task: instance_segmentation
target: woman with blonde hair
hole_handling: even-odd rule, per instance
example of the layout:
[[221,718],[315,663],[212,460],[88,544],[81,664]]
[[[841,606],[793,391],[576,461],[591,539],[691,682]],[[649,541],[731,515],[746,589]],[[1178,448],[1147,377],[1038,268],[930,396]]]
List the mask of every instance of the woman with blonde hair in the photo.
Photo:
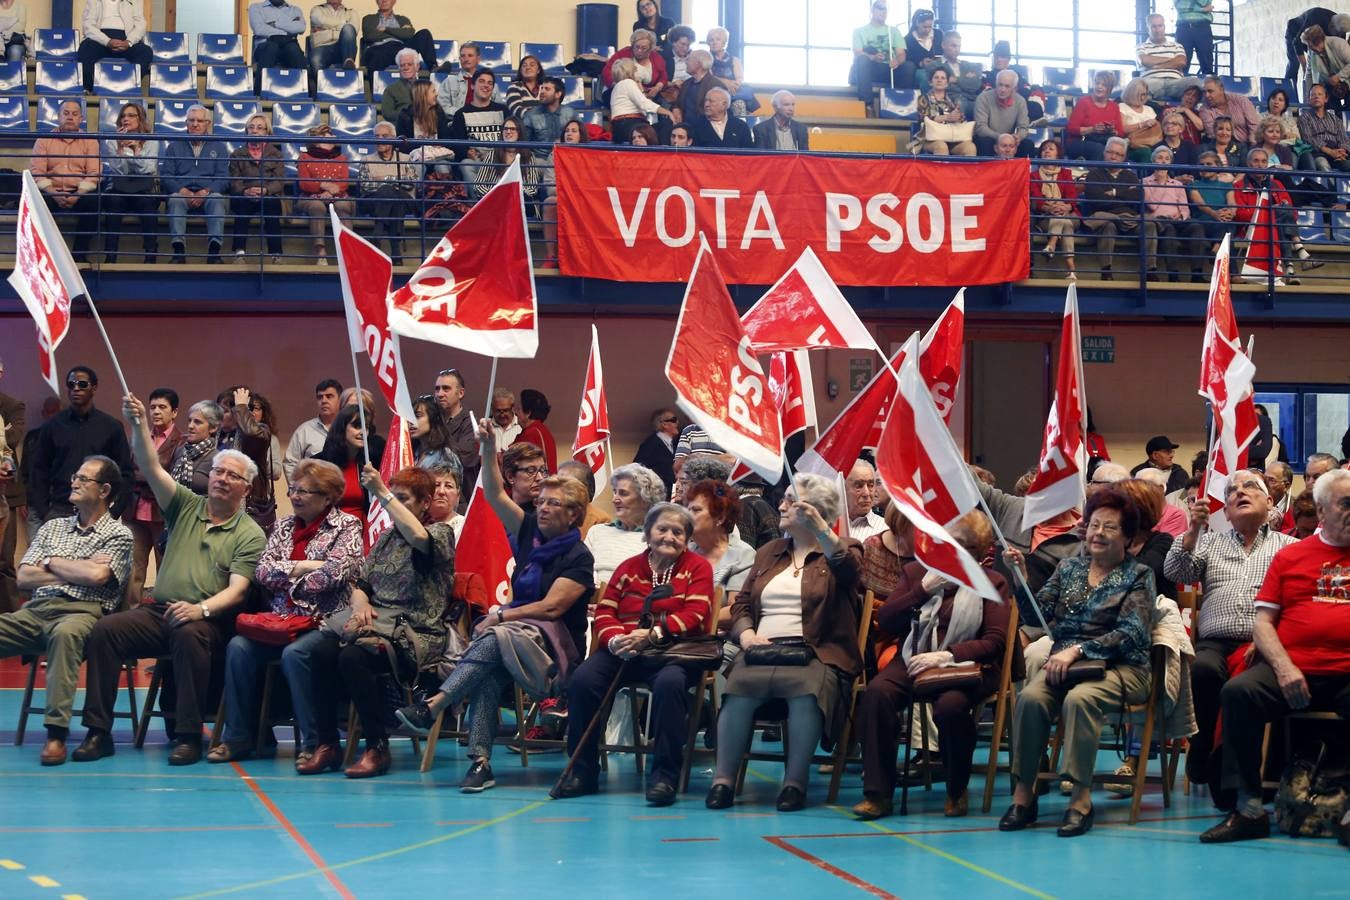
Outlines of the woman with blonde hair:
[[237,262],[243,262],[246,254],[248,224],[256,217],[268,251],[274,263],[279,262],[282,254],[282,240],[280,232],[281,196],[285,187],[285,172],[283,158],[279,147],[264,139],[273,133],[268,116],[260,113],[252,116],[246,122],[247,141],[232,152],[229,161],[232,225],[232,250]]
[[146,264],[152,264],[158,251],[158,210],[160,199],[156,186],[158,159],[158,142],[145,137],[152,131],[144,106],[139,102],[127,102],[120,108],[117,121],[119,138],[104,142],[104,170],[106,177],[103,190],[103,224],[105,263],[115,263],[124,215],[135,215],[138,220],[143,242]]
[[613,144],[629,144],[634,129],[643,124],[647,124],[647,115],[652,113],[670,118],[671,112],[648,97],[636,80],[637,64],[630,58],[621,58],[612,63],[611,72],[614,82],[610,97],[610,119]]

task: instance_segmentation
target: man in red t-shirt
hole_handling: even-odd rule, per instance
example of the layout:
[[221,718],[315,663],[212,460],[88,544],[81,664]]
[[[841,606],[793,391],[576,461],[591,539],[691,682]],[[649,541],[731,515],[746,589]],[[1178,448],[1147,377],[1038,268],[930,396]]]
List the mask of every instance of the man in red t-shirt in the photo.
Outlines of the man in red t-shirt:
[[1199,836],[1203,843],[1221,843],[1267,837],[1271,823],[1262,803],[1261,774],[1261,746],[1265,725],[1292,711],[1313,706],[1334,709],[1342,718],[1350,718],[1350,471],[1336,469],[1320,477],[1313,489],[1322,531],[1277,552],[1254,602],[1257,609],[1254,638],[1261,661],[1228,682],[1221,691],[1224,744],[1223,787],[1237,790],[1237,807],[1219,824]]

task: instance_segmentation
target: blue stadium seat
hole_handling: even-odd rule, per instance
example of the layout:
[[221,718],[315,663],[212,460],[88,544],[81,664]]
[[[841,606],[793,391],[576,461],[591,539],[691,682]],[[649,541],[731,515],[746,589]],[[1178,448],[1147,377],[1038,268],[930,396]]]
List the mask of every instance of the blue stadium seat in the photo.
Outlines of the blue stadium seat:
[[0,95],[11,94],[26,94],[26,76],[25,63],[21,61],[0,61]]
[[1084,93],[1077,83],[1077,71],[1072,68],[1065,68],[1046,66],[1044,70],[1044,87],[1057,93],[1075,95]]
[[512,67],[512,56],[510,43],[501,41],[475,41],[480,49],[480,65],[495,71],[502,70],[510,71]]
[[[1296,102],[1296,95],[1289,81],[1282,78],[1260,77],[1258,85],[1261,102],[1258,107],[1264,109],[1264,102],[1276,88],[1284,89],[1292,105]],[[1253,97],[1254,103],[1257,98]]]
[[1051,127],[1064,127],[1067,123],[1067,105],[1060,95],[1051,94],[1046,96],[1043,104],[1045,117]]
[[325,68],[317,71],[317,99],[321,101],[344,102],[363,100],[365,91],[360,69]]
[[1251,97],[1254,84],[1256,79],[1246,76],[1223,75],[1222,79],[1226,93],[1235,93]]
[[97,62],[95,66],[94,94],[98,96],[129,97],[141,95],[141,77],[139,68],[136,64],[123,60],[105,59]]
[[544,74],[561,76],[566,74],[565,63],[561,44],[534,43],[524,42],[520,46],[520,59],[531,55],[538,58],[543,68]]
[[321,121],[320,111],[317,102],[274,102],[272,109],[272,123],[273,131],[280,134],[303,135],[310,129],[319,125]]
[[611,45],[598,45],[588,44],[581,47],[578,52],[578,55],[596,56],[607,59],[615,53],[615,47]]
[[196,67],[190,63],[177,63],[173,64],[151,64],[149,97],[196,98],[198,93]]
[[918,92],[913,89],[888,89],[881,90],[879,105],[879,118],[906,119],[914,117],[917,113],[917,106]]
[[157,32],[152,31],[146,33],[146,42],[152,50],[154,63],[187,63],[191,61],[186,33],[180,32]]
[[290,100],[309,97],[308,72],[307,68],[291,68],[269,67],[262,70],[261,98],[267,100]]
[[496,77],[496,86],[493,99],[497,102],[505,104],[506,100],[506,94],[514,79],[513,75],[503,74],[498,74]]
[[78,38],[75,29],[65,29],[39,28],[34,31],[33,54],[36,60],[65,60],[74,61],[77,57]]
[[391,68],[380,71],[373,72],[372,83],[372,101],[379,103],[385,90],[393,81],[399,77],[396,68]]
[[458,42],[454,40],[434,40],[435,56],[438,66],[449,63],[451,71],[458,71],[459,67],[458,58]]
[[206,86],[206,97],[210,99],[237,99],[254,97],[253,74],[249,67],[242,65],[212,65],[207,67]]
[[[245,133],[246,125],[249,118],[261,112],[261,105],[255,100],[222,100],[215,103],[214,114],[215,124],[213,130],[217,135],[242,137]],[[244,140],[227,140],[226,145],[230,152],[243,145]]]
[[[378,118],[378,111],[372,104],[335,104],[329,107],[329,124],[335,135],[346,138],[359,138],[369,141]],[[353,161],[374,151],[373,143],[349,144],[345,145],[348,157]]]
[[35,65],[35,85],[37,94],[78,94],[83,91],[78,62],[66,60],[38,60]]
[[[57,127],[59,122],[59,110],[63,103],[72,100],[86,107],[84,96],[77,95],[59,96],[47,95],[40,98],[38,106],[37,131],[42,132],[54,131]],[[85,115],[87,119],[87,107]]]
[[203,33],[198,35],[197,54],[197,63],[203,65],[228,64],[244,64],[243,38],[239,34]]
[[1029,130],[1026,139],[1030,141],[1034,147],[1039,147],[1041,143],[1056,136],[1052,128],[1034,128]]
[[563,102],[565,106],[582,108],[588,105],[586,97],[585,84],[579,76],[561,76],[565,86]]
[[25,133],[29,131],[28,106],[27,98],[21,96],[0,96],[0,133]]
[[157,100],[155,105],[154,124],[154,132],[159,133],[186,133],[186,119],[188,110],[191,106],[196,105],[197,101],[192,99],[171,99],[167,98]]

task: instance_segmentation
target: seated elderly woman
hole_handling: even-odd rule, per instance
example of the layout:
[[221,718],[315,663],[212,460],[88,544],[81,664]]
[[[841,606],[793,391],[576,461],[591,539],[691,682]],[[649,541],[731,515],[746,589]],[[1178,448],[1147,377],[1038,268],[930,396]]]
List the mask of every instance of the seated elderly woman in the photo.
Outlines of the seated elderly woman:
[[459,470],[443,463],[426,468],[433,478],[435,483],[431,508],[429,514],[431,521],[444,523],[450,526],[458,543],[464,522],[464,516],[457,511],[462,494],[462,481]]
[[973,136],[974,123],[966,121],[960,100],[948,98],[949,72],[944,68],[937,68],[929,75],[929,91],[918,98],[918,111],[921,124],[920,138],[923,152],[928,154],[974,156],[976,152]]
[[659,477],[645,466],[635,463],[617,467],[611,476],[610,481],[615,518],[610,524],[593,526],[584,540],[595,561],[595,580],[597,584],[607,582],[619,564],[641,552],[645,545],[642,530],[648,508],[664,499],[665,488]]
[[694,524],[689,549],[702,556],[712,565],[714,585],[730,593],[739,592],[755,559],[755,550],[734,533],[740,519],[741,507],[737,488],[724,482],[705,479],[694,484],[685,491],[683,504],[692,516]]
[[259,719],[259,673],[269,661],[279,659],[289,685],[300,739],[295,762],[297,768],[311,759],[317,746],[316,712],[311,704],[311,650],[322,639],[317,621],[345,605],[364,559],[361,521],[337,508],[343,493],[343,473],[332,463],[306,458],[295,467],[288,492],[295,514],[278,522],[259,561],[255,578],[267,597],[267,612],[277,617],[310,619],[315,626],[288,644],[285,633],[250,632],[242,625],[227,646],[225,668],[225,724],[222,742],[206,754],[210,763],[222,763],[249,757],[255,749]]
[[587,727],[603,712],[601,704],[615,678],[623,684],[643,683],[651,689],[650,738],[655,747],[646,792],[647,803],[660,807],[674,802],[685,749],[688,691],[699,671],[662,655],[644,655],[643,651],[680,636],[702,634],[712,610],[712,568],[706,559],[688,549],[695,522],[688,510],[666,501],[652,505],[644,519],[643,534],[648,549],[623,562],[615,571],[596,607],[594,626],[598,647],[574,673],[568,691],[568,751],[576,755],[572,774],[554,791],[558,798],[571,798],[598,791],[600,729]]
[[331,127],[322,124],[309,129],[309,135],[315,139],[300,154],[297,165],[299,195],[296,204],[296,211],[308,220],[308,227],[318,265],[327,265],[325,237],[329,226],[329,209],[335,210],[340,218],[351,218],[355,213],[355,204],[351,197],[350,161],[343,151],[342,145],[335,141]]
[[454,583],[454,538],[450,527],[443,523],[427,523],[435,486],[431,474],[415,466],[398,471],[387,487],[373,465],[363,468],[363,486],[377,497],[393,523],[373,545],[351,594],[349,606],[326,619],[310,652],[313,677],[308,688],[314,693],[306,702],[315,710],[314,756],[296,769],[301,774],[316,774],[340,766],[336,718],[340,694],[346,692],[359,714],[367,745],[360,759],[344,773],[352,779],[384,775],[391,764],[385,720],[384,691],[377,676],[392,675],[400,684],[409,685],[420,670],[442,655],[446,638],[444,611]]
[[896,590],[906,566],[915,560],[915,528],[896,505],[887,500],[883,516],[887,530],[871,536],[863,541],[862,590],[872,592],[878,603],[873,613],[870,647],[872,655],[868,660],[869,671],[884,668],[898,652],[898,639],[904,636],[904,628],[896,635],[881,627],[877,618],[882,602]]
[[219,405],[208,399],[193,404],[189,409],[185,431],[184,440],[174,452],[168,471],[175,481],[200,495],[206,494],[215,451],[217,446],[217,435],[224,413]]
[[[1003,577],[987,566],[985,572],[1002,597],[1002,603],[983,599],[971,590],[952,583],[915,561],[905,566],[896,587],[876,614],[882,628],[891,633],[907,633],[899,653],[869,682],[854,716],[863,751],[864,799],[852,809],[859,818],[869,820],[890,815],[895,784],[900,714],[913,698],[915,681],[922,673],[942,666],[971,665],[981,678],[970,687],[947,690],[929,698],[938,732],[938,747],[946,769],[946,817],[963,817],[968,809],[966,796],[976,739],[975,708],[998,688],[1008,633],[1010,591]],[[993,543],[993,529],[982,512],[972,510],[947,528],[951,534],[976,560],[983,559]]]
[[857,541],[835,535],[830,526],[840,514],[839,494],[831,480],[809,474],[797,474],[779,507],[785,536],[761,547],[745,584],[732,606],[730,636],[744,650],[729,668],[718,725],[716,773],[704,805],[711,809],[726,809],[734,804],[733,786],[744,754],[748,748],[756,709],[768,699],[782,699],[787,703],[787,755],[784,784],[776,808],[784,813],[804,809],[810,763],[828,722],[833,725],[850,681],[863,670],[857,644],[862,548]]
[[[483,466],[482,478],[485,497],[507,530],[515,536],[517,550],[510,605],[495,605],[476,623],[473,639],[436,695],[395,711],[398,719],[418,734],[427,735],[442,710],[468,699],[470,707],[468,750],[472,762],[460,786],[463,793],[478,793],[496,785],[489,759],[497,732],[500,696],[514,679],[504,657],[516,641],[542,642],[557,667],[557,682],[563,682],[572,666],[585,654],[586,599],[593,589],[591,556],[580,540],[579,525],[588,503],[584,488],[574,479],[551,477],[543,481],[532,509],[525,509],[511,498],[496,466]],[[482,459],[492,460],[497,453],[496,438],[489,420],[484,419],[478,430]]]
[[[1069,838],[1087,833],[1093,825],[1092,778],[1103,725],[1119,713],[1122,705],[1143,702],[1149,687],[1150,621],[1156,590],[1153,572],[1126,553],[1139,531],[1139,512],[1126,495],[1112,486],[1091,493],[1084,508],[1086,556],[1065,558],[1035,596],[1051,625],[1053,640],[1051,656],[1020,692],[1013,714],[1013,802],[998,823],[1001,831],[1020,831],[1038,820],[1037,774],[1056,715],[1063,719],[1061,775],[1072,782],[1072,796],[1057,835]],[[1025,573],[1025,560],[1020,552],[1010,548],[1004,555],[1005,563]],[[1092,681],[1102,670],[1075,664],[1103,660],[1109,671]]]

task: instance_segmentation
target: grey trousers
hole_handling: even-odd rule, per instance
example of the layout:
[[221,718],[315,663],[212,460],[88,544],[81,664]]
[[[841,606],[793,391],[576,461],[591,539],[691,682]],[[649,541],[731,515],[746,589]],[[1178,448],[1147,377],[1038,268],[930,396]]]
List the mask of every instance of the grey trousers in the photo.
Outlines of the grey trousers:
[[62,597],[33,600],[17,611],[0,615],[0,658],[26,654],[45,654],[48,660],[45,686],[46,710],[43,724],[69,728],[73,702],[86,639],[102,615],[102,608],[97,602],[72,600]]

